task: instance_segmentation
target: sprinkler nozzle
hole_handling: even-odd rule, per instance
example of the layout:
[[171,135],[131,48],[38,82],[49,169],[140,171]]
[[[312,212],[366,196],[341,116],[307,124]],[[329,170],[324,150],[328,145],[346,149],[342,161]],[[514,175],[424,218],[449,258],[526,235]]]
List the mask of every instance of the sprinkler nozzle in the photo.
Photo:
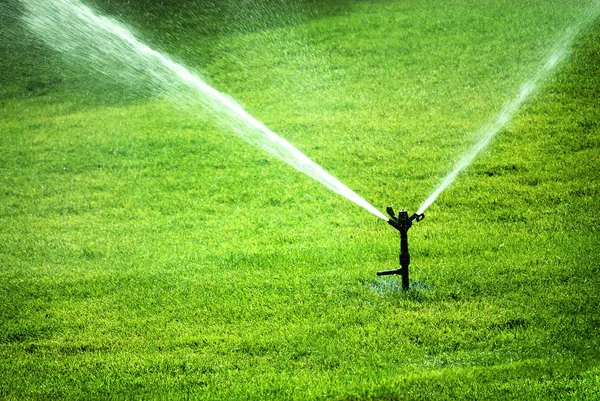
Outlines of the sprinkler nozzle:
[[423,213],[419,214],[418,213],[414,213],[411,217],[410,219],[415,221],[418,222],[422,221],[425,217],[425,215]]

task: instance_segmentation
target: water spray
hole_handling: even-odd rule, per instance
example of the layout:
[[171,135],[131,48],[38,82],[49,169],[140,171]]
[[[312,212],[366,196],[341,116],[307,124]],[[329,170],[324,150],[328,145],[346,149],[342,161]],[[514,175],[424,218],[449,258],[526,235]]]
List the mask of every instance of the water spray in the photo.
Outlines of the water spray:
[[461,172],[470,165],[473,161],[489,144],[494,137],[513,117],[527,99],[543,84],[545,80],[568,54],[571,46],[578,33],[593,23],[600,14],[600,1],[595,0],[589,9],[584,12],[580,20],[560,37],[558,39],[549,53],[545,61],[532,77],[522,85],[517,95],[512,101],[508,102],[496,117],[481,129],[480,138],[474,146],[463,155],[457,164],[445,177],[439,185],[428,198],[424,201],[415,214],[409,217],[407,212],[403,209],[396,217],[391,206],[387,207],[386,211],[390,216],[388,223],[400,232],[400,269],[377,272],[377,276],[398,274],[402,276],[402,286],[405,291],[409,289],[409,273],[408,268],[410,261],[407,233],[414,221],[419,222],[424,218],[424,212],[437,198],[444,190],[450,186]]
[[392,206],[388,206],[386,210],[390,217],[388,221],[389,224],[400,232],[400,251],[399,260],[401,268],[397,269],[377,272],[377,276],[400,274],[402,278],[402,287],[405,292],[409,289],[409,272],[408,268],[410,263],[410,256],[408,248],[408,239],[407,232],[412,226],[413,222],[419,222],[425,218],[424,213],[415,213],[409,217],[407,210],[401,210],[397,216],[396,216]]
[[172,101],[174,105],[201,118],[205,118],[207,111],[222,126],[250,144],[259,147],[342,196],[380,218],[387,221],[386,216],[291,144],[247,112],[238,102],[214,88],[185,66],[172,60],[169,56],[152,48],[140,40],[124,25],[111,18],[96,12],[79,0],[20,0],[25,10],[23,19],[27,27],[51,47],[60,52],[70,60],[84,61],[76,64],[106,75],[137,91],[143,92],[152,87],[151,93],[163,96]]
[[438,186],[421,205],[416,214],[421,214],[437,199],[440,194],[452,184],[460,173],[469,166],[482,151],[487,148],[492,139],[509,123],[526,100],[542,86],[547,78],[568,55],[571,47],[578,33],[592,24],[600,15],[600,1],[595,0],[583,14],[579,21],[563,33],[556,41],[554,45],[550,50],[545,60],[529,80],[522,84],[517,95],[503,107],[497,116],[481,128],[478,140],[473,147],[463,154],[456,165],[444,178]]
[[409,267],[410,262],[407,233],[413,223],[424,219],[424,212],[489,143],[498,132],[511,120],[522,105],[535,91],[568,53],[569,48],[578,32],[595,21],[600,13],[600,1],[596,0],[575,26],[560,37],[547,59],[531,79],[523,84],[517,96],[505,106],[496,118],[483,128],[478,142],[460,160],[454,168],[411,217],[404,209],[396,216],[391,206],[387,208],[390,219],[310,159],[290,143],[276,134],[242,108],[237,102],[209,85],[200,77],[181,64],[143,43],[123,25],[112,19],[97,13],[83,4],[81,0],[20,0],[25,10],[23,19],[27,26],[50,46],[71,58],[83,61],[94,71],[109,75],[128,85],[133,89],[149,87],[171,100],[182,109],[202,117],[198,110],[210,111],[221,125],[228,128],[244,140],[266,151],[378,217],[385,220],[400,233],[400,269],[378,272],[378,276],[397,274],[402,276],[403,290],[409,290]]

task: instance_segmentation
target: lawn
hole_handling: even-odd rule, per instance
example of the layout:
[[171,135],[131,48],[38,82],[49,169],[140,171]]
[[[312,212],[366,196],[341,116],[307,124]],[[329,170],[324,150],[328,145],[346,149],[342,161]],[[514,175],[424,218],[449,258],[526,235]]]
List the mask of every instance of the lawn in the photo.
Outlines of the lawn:
[[[426,211],[426,218],[411,229],[411,290],[403,292],[398,277],[376,277],[375,271],[398,268],[398,234],[388,224],[258,148],[249,145],[217,122],[210,109],[190,113],[148,86],[142,70],[133,82],[99,73],[77,54],[59,54],[24,26],[21,0],[6,0],[0,9],[0,399],[331,399],[335,400],[600,399],[600,24],[597,20],[577,35],[568,56],[478,158]],[[86,4],[132,28],[139,39],[188,66],[379,209],[390,204],[413,213],[477,138],[480,127],[493,119],[543,63],[554,42],[581,18],[590,1],[371,0],[225,1],[88,0]]]

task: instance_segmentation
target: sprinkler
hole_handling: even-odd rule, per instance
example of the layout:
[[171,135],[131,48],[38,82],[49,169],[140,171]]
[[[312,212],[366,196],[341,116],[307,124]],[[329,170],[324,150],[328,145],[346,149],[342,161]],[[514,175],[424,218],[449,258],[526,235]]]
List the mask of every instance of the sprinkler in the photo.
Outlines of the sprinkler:
[[397,216],[396,216],[392,207],[388,206],[386,210],[390,217],[388,221],[389,224],[400,232],[400,252],[399,259],[401,268],[397,269],[377,272],[378,276],[398,274],[402,276],[402,286],[404,291],[409,290],[409,274],[408,267],[410,263],[410,257],[408,249],[408,240],[407,233],[414,221],[418,222],[424,219],[424,214],[415,213],[409,217],[407,210],[401,210]]

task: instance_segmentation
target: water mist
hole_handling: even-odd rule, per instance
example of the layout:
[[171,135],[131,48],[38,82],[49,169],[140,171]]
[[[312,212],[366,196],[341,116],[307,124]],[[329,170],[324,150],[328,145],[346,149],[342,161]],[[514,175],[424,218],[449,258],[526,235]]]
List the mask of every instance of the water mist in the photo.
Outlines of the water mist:
[[230,129],[247,142],[261,148],[380,218],[388,220],[383,214],[284,139],[280,137],[248,113],[234,100],[210,86],[197,75],[181,64],[177,63],[166,55],[151,48],[139,40],[123,25],[112,19],[98,14],[77,0],[20,0],[25,8],[24,20],[29,28],[51,47],[81,62],[89,68],[106,75],[132,87],[152,87],[157,92],[174,102],[180,108],[199,116],[199,111],[210,111],[219,122]]
[[595,2],[593,6],[587,10],[575,26],[570,27],[556,42],[542,65],[530,79],[522,84],[516,97],[506,104],[495,118],[482,127],[478,135],[479,139],[473,147],[463,154],[453,169],[448,173],[437,187],[418,209],[417,214],[422,214],[437,199],[440,194],[454,182],[459,173],[471,164],[477,155],[481,153],[500,130],[508,123],[523,104],[543,83],[543,82],[567,55],[574,39],[578,33],[591,24],[600,14],[600,2]]

